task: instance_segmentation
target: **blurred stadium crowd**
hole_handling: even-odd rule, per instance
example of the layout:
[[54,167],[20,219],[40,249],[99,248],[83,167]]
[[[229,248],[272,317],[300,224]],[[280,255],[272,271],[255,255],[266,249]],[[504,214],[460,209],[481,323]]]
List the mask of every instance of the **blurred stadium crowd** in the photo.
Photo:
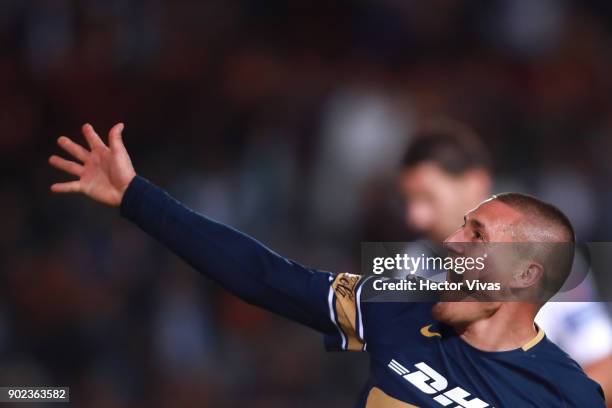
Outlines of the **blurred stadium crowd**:
[[612,42],[612,4],[604,0],[447,0],[417,1],[395,0],[327,2],[266,0],[182,1],[141,0],[6,0],[0,3],[0,148],[2,224],[0,244],[0,385],[70,384],[75,407],[223,407],[350,406],[364,374],[365,356],[326,355],[318,335],[248,306],[213,286],[116,214],[79,198],[50,196],[47,186],[60,175],[45,163],[58,135],[77,136],[80,124],[90,121],[102,135],[116,120],[126,122],[125,141],[139,173],[161,185],[195,209],[244,230],[281,252],[306,264],[338,271],[359,271],[359,242],[367,240],[405,241],[414,238],[403,222],[403,209],[395,190],[395,173],[403,149],[420,120],[437,115],[450,116],[473,125],[493,152],[499,190],[529,191],[560,206],[572,218],[581,241],[610,241],[612,236]]

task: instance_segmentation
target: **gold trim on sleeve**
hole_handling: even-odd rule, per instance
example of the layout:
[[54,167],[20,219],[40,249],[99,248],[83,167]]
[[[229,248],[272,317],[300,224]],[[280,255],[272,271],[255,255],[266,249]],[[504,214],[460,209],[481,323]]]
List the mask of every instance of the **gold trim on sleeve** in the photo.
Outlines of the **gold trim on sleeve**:
[[337,318],[337,322],[347,338],[347,350],[358,351],[363,350],[363,339],[360,339],[357,333],[357,318],[356,287],[362,276],[347,273],[342,273],[337,275],[332,284],[332,288],[335,294],[336,299],[335,304],[335,310]]

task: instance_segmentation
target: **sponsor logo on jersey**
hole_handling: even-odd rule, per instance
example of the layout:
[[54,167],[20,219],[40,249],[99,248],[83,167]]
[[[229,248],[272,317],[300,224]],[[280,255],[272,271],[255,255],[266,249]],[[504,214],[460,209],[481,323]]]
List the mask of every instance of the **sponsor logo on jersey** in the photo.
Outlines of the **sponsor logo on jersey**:
[[468,392],[458,386],[448,390],[448,383],[447,379],[424,362],[420,362],[414,365],[417,369],[411,371],[393,359],[388,363],[388,367],[422,392],[431,396],[439,404],[446,407],[454,403],[459,405],[456,405],[451,408],[483,408],[490,407],[490,405],[478,398],[474,397]]

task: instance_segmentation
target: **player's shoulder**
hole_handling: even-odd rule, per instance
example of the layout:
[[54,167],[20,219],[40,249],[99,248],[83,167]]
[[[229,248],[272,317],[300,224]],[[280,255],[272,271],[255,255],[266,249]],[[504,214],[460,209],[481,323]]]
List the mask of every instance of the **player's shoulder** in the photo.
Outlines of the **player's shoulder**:
[[417,336],[421,327],[432,323],[431,310],[434,302],[413,298],[402,298],[395,295],[387,296],[371,296],[375,277],[370,277],[364,283],[364,291],[369,294],[362,296],[362,308],[364,328],[368,343],[372,346],[380,346],[391,347],[395,344],[405,344],[413,336]]
[[330,277],[330,290],[328,300],[331,318],[339,331],[338,335],[327,336],[325,347],[329,350],[365,350],[372,351],[378,346],[391,347],[395,344],[404,344],[410,334],[419,333],[415,329],[423,326],[424,322],[431,322],[431,303],[424,303],[402,297],[392,296],[384,296],[390,294],[375,290],[374,284],[376,277],[342,273]]
[[529,349],[526,354],[533,360],[537,361],[538,365],[544,368],[552,366],[577,375],[584,375],[582,368],[569,355],[553,342],[544,334],[539,342]]
[[578,363],[572,359],[569,355],[545,336],[535,347],[525,353],[527,364],[533,369],[545,375],[554,386],[561,392],[569,407],[581,407],[585,406],[594,407],[605,407],[603,392],[599,384],[588,377]]

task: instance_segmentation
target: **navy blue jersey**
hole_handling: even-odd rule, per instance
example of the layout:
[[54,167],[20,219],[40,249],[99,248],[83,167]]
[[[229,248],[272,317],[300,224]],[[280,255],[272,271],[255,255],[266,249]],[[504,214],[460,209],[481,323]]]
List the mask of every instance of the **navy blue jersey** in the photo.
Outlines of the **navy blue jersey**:
[[247,235],[209,219],[189,209],[143,178],[136,177],[126,191],[121,206],[121,213],[170,249],[203,274],[246,301],[308,326],[322,333],[328,350],[368,351],[371,359],[370,375],[357,403],[357,407],[380,408],[411,407],[459,407],[470,408],[493,407],[584,407],[605,408],[603,394],[600,387],[586,376],[578,365],[547,339],[542,331],[532,340],[519,349],[502,352],[485,352],[468,345],[448,327],[432,320],[430,303],[404,302],[375,302],[362,300],[362,292],[369,290],[373,279],[345,273],[336,274],[305,267],[281,256]]
[[369,352],[371,363],[369,380],[361,394],[358,407],[468,407],[473,408],[496,407],[605,407],[603,394],[599,385],[587,377],[577,363],[547,338],[541,328],[533,339],[518,349],[500,352],[485,352],[470,346],[449,327],[433,320],[431,314],[432,303],[403,302],[385,303],[362,301],[362,293],[368,290],[375,278],[363,278],[357,275],[341,274],[336,276],[332,284],[333,318],[339,329],[339,334],[326,335],[326,346],[332,350],[363,350]]

